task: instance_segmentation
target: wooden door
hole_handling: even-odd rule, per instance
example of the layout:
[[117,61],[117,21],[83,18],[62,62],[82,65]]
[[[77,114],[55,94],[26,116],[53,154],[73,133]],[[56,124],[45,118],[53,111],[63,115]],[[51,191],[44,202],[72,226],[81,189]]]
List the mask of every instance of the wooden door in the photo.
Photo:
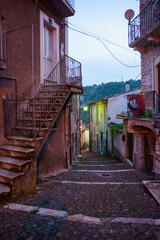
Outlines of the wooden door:
[[44,48],[43,57],[43,72],[44,74],[43,79],[46,79],[53,69],[54,65],[54,60],[53,58],[54,54],[53,52],[54,46],[53,29],[49,28],[47,25],[44,25],[44,45],[43,50]]

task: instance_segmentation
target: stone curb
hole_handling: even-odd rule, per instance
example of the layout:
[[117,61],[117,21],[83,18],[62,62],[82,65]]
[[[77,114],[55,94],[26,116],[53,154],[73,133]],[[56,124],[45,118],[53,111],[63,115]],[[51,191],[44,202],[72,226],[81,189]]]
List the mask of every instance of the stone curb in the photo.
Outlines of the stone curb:
[[96,173],[102,173],[100,172],[105,173],[110,173],[125,172],[132,172],[136,170],[134,169],[124,169],[120,170],[74,170],[72,171],[83,172],[96,172],[94,173],[98,172]]
[[118,223],[122,223],[126,224],[129,223],[140,224],[144,224],[153,225],[160,226],[160,219],[156,219],[142,218],[128,218],[118,217],[112,220],[111,221],[111,222]]
[[21,211],[32,213],[30,212],[38,211],[39,208],[34,206],[29,206],[20,204],[10,203],[9,204],[2,207],[7,209]]
[[61,181],[49,179],[46,179],[46,181],[49,181],[57,183],[66,184],[75,184],[90,185],[139,185],[143,183],[141,182],[85,182],[69,181],[65,181],[67,180]]
[[63,218],[66,220],[70,221],[74,221],[86,223],[101,224],[108,222],[113,223],[122,223],[126,224],[130,223],[137,224],[146,224],[151,225],[160,226],[160,219],[140,218],[123,217],[107,218],[102,218],[92,217],[80,214],[76,214],[70,215],[68,217],[68,212],[64,211],[55,210],[51,209],[39,208],[34,206],[30,206],[19,204],[11,203],[2,207],[11,210],[22,211],[32,213],[34,212],[39,215],[47,216],[51,216],[57,218]]
[[30,206],[19,204],[11,203],[2,207],[8,209],[12,210],[21,211],[32,213],[34,212],[39,215],[48,216],[52,216],[56,218],[66,218],[68,216],[68,212],[64,211],[55,210],[43,208],[39,208],[34,206]]

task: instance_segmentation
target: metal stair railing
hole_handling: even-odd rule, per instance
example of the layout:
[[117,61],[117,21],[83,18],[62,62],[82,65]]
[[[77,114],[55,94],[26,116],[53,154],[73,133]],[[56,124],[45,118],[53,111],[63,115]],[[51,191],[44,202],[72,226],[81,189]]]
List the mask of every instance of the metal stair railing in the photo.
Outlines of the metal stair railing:
[[[24,93],[22,97],[17,94],[12,94],[11,98],[6,97],[3,101],[4,116],[5,130],[5,136],[24,136],[36,138],[53,109],[55,104],[56,104],[58,99],[61,95],[64,89],[66,84],[72,85],[76,86],[81,87],[82,83],[81,72],[81,64],[75,60],[67,56],[66,56],[60,60],[60,61],[49,75],[44,81],[42,85],[39,87],[34,95],[30,94],[27,98]],[[58,86],[57,82],[64,83]]]

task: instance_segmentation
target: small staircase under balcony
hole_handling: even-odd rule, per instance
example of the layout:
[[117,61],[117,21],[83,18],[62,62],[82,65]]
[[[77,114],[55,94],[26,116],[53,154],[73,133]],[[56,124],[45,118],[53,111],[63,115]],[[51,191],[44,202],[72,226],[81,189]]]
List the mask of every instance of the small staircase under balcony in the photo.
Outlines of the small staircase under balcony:
[[[34,183],[36,180],[36,173],[29,173],[36,171],[36,158],[47,137],[49,132],[52,130],[57,131],[54,127],[60,113],[68,99],[71,94],[71,87],[66,85],[67,86],[51,84],[42,86],[34,100],[30,99],[27,103],[22,101],[20,105],[19,102],[17,108],[18,114],[17,112],[18,118],[16,123],[11,121],[7,127],[9,132],[6,137],[7,141],[7,145],[0,146],[0,196],[11,194],[13,198],[28,191],[33,190]],[[8,104],[8,114],[13,115],[13,109],[11,109],[14,105],[14,100],[12,101],[7,101],[3,104]],[[30,180],[31,184],[26,183],[26,179]]]

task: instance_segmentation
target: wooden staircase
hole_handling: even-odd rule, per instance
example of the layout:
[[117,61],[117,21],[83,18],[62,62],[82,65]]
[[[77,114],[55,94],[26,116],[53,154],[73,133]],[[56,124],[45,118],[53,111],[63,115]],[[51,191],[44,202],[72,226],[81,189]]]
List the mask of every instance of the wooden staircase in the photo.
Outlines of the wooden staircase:
[[[42,147],[50,131],[54,129],[54,126],[57,120],[59,115],[70,95],[71,91],[69,86],[56,85],[52,83],[42,85],[35,97],[35,98],[27,102],[27,108],[23,108],[23,110],[19,116],[20,116],[17,120],[16,125],[10,125],[12,126],[9,131],[11,136],[6,137],[7,141],[7,145],[0,146],[0,196],[9,195],[13,198],[34,190],[36,181],[36,158]],[[20,110],[24,103],[22,102],[18,105]]]

